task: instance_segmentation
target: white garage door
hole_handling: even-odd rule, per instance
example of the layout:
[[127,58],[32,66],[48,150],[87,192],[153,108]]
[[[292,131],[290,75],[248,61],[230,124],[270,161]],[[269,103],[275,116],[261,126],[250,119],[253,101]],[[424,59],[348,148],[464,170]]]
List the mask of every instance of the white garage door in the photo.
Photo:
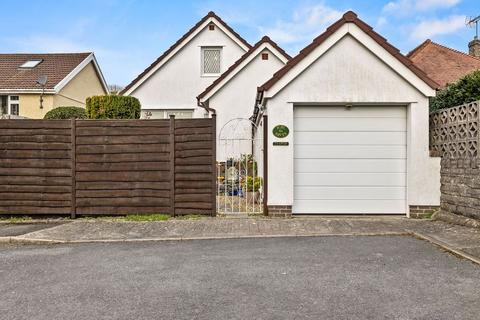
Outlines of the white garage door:
[[294,197],[293,214],[402,214],[406,212],[406,108],[401,106],[355,106],[349,109],[343,106],[303,106],[294,108]]

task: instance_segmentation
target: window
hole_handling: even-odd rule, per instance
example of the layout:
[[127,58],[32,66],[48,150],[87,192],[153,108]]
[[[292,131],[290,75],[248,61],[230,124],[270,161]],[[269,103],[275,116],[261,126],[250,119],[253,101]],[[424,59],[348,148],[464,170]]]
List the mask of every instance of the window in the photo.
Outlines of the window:
[[262,56],[262,60],[268,60],[269,56],[268,58],[268,53],[262,53],[261,58]]
[[215,30],[215,25],[213,24],[209,24],[209,30],[211,31]]
[[0,97],[0,108],[1,114],[8,114],[8,96],[4,95],[3,95],[1,96]]
[[193,110],[185,109],[158,109],[154,110],[150,109],[152,110],[142,110],[142,115],[140,116],[144,119],[169,119],[170,115],[175,115],[176,120],[177,119],[184,119],[193,118]]
[[23,63],[20,67],[20,68],[24,68],[29,69],[34,68],[44,60],[42,59],[32,59]]
[[19,104],[17,103],[12,103],[14,104],[10,104],[10,114],[13,115],[17,115],[18,117],[19,113]]
[[202,47],[202,75],[217,75],[221,73],[221,47]]

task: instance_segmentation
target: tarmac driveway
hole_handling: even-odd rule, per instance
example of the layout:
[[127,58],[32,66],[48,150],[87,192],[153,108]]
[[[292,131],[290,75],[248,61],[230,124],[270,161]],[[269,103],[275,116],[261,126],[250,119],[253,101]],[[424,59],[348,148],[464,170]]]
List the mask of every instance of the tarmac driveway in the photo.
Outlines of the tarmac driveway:
[[477,319],[480,312],[480,267],[443,251],[427,242],[407,236],[354,236],[338,237],[324,237],[278,238],[86,244],[39,246],[0,246],[0,319],[336,319]]

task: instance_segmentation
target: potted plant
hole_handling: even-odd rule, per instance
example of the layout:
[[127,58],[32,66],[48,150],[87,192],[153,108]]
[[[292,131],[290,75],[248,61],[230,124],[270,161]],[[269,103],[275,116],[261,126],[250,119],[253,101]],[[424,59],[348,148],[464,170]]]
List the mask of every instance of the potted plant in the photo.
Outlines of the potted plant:
[[260,198],[260,189],[262,185],[262,181],[263,181],[261,177],[257,177],[247,176],[243,181],[242,186],[246,199],[248,203],[258,203]]

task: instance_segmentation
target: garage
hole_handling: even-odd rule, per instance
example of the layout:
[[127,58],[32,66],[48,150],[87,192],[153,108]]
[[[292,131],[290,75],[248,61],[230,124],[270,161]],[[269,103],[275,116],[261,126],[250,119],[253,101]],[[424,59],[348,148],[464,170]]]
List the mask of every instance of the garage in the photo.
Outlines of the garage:
[[360,214],[364,215],[399,214],[407,216],[423,208],[438,208],[440,201],[440,159],[429,154],[429,99],[436,94],[437,84],[362,20],[354,12],[347,12],[344,16],[316,38],[257,90],[257,103],[252,116],[257,125],[257,131],[264,133],[265,157],[266,205],[269,216],[280,216],[324,214]]
[[295,106],[294,111],[294,191],[293,214],[405,214],[406,210],[407,153],[406,140],[406,106]]

